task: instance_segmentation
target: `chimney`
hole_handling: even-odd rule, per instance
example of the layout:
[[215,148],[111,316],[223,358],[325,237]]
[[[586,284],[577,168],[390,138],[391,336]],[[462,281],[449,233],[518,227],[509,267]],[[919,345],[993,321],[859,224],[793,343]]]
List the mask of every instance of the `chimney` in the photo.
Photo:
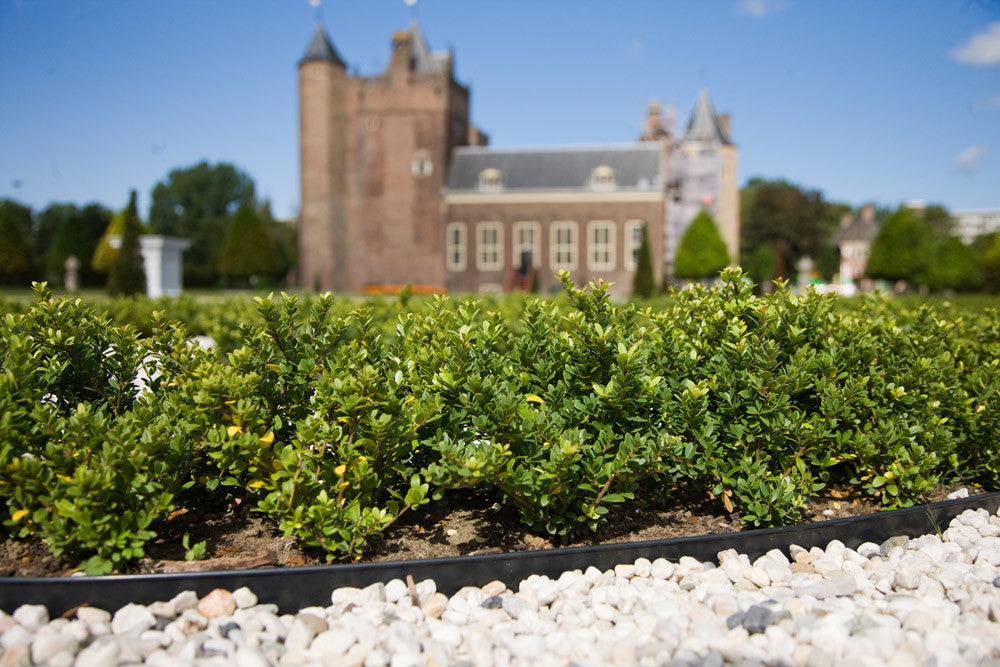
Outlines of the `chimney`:
[[860,216],[862,221],[870,223],[875,221],[875,209],[874,205],[870,204],[865,206],[861,209]]
[[662,106],[660,102],[654,99],[648,102],[646,109],[646,117],[640,138],[641,141],[657,140],[664,134],[662,116]]
[[718,123],[726,139],[730,139],[731,135],[731,113],[724,113],[717,116]]
[[468,146],[488,146],[489,142],[489,136],[474,125],[470,124],[468,127]]
[[852,215],[849,213],[845,213],[841,215],[840,224],[840,228],[842,229],[847,227],[851,224],[852,220]]
[[392,43],[392,52],[390,66],[390,71],[394,74],[398,73],[404,76],[413,70],[412,55],[412,33],[409,31],[400,31],[393,34]]

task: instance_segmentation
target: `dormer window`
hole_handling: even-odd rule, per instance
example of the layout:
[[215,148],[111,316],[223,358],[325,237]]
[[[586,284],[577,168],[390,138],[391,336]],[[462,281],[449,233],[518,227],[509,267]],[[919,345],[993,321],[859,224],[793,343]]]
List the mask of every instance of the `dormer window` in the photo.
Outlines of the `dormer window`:
[[503,186],[503,174],[500,170],[493,168],[487,168],[480,172],[479,177],[479,186],[480,190],[493,191],[501,190]]
[[595,168],[591,173],[590,184],[593,189],[613,189],[616,184],[614,168],[606,165],[602,165]]

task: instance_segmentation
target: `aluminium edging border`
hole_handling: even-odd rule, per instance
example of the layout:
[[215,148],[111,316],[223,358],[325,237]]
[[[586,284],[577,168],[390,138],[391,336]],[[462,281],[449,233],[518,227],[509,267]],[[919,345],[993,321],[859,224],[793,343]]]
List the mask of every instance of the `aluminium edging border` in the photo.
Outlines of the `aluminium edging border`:
[[170,599],[183,590],[193,590],[201,597],[217,587],[231,590],[248,585],[262,603],[275,603],[283,613],[314,605],[328,606],[332,589],[347,586],[361,587],[397,578],[434,579],[439,591],[450,595],[464,586],[480,586],[497,579],[512,587],[532,573],[556,578],[564,571],[594,566],[602,570],[643,557],[675,559],[688,555],[703,561],[714,560],[718,552],[731,548],[754,559],[773,548],[786,549],[793,543],[806,548],[824,545],[836,538],[852,549],[865,541],[878,543],[893,535],[915,536],[942,531],[950,520],[967,509],[983,508],[994,514],[1000,506],[1000,492],[865,515],[800,525],[652,541],[567,547],[549,550],[416,560],[216,572],[48,578],[0,577],[0,609],[10,613],[22,604],[45,604],[53,618],[81,605],[90,605],[113,611],[131,602],[143,604]]

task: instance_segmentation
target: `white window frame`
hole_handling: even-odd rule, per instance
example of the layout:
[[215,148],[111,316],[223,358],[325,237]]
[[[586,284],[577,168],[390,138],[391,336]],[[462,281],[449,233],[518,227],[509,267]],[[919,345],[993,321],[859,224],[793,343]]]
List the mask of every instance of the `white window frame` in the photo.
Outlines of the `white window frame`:
[[[539,222],[529,221],[519,221],[512,224],[512,264],[515,270],[520,268],[521,254],[525,249],[530,249],[532,258],[532,267],[536,269],[541,268],[542,261],[541,254],[541,228]],[[530,231],[532,239],[531,244],[524,244],[521,235],[523,231]]]
[[[476,239],[475,248],[476,268],[480,271],[495,271],[502,270],[504,265],[504,232],[503,223],[498,221],[479,222],[476,227]],[[495,252],[489,252],[493,257],[487,258],[486,254],[484,234],[489,231],[496,231],[495,246]]]
[[[570,271],[576,270],[578,262],[579,249],[578,232],[578,224],[574,221],[554,221],[550,227],[550,266],[553,271],[565,270]],[[567,247],[561,246],[558,240],[559,232],[567,229],[570,234],[570,241]],[[560,253],[568,251],[568,257],[560,258]]]
[[[616,239],[617,223],[612,220],[596,220],[588,222],[587,228],[587,265],[589,271],[613,271],[616,267]],[[599,230],[605,232],[606,239],[598,242],[595,236]]]
[[[463,222],[452,222],[447,224],[446,229],[446,268],[451,271],[464,271],[467,267],[468,242],[467,231],[467,225]],[[457,230],[459,238],[456,242],[454,239],[454,234]]]
[[626,221],[624,228],[624,265],[627,270],[634,271],[637,269],[638,261],[638,253],[641,246],[641,231],[644,224],[642,220],[635,219]]

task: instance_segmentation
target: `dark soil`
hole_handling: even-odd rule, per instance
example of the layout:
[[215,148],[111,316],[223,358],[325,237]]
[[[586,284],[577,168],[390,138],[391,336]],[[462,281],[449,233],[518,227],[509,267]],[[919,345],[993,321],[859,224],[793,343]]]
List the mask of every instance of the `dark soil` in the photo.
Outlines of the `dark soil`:
[[[435,502],[402,517],[383,534],[369,539],[362,562],[416,559],[547,549],[560,546],[616,543],[735,532],[744,529],[737,514],[726,513],[717,501],[688,501],[683,509],[633,508],[611,510],[606,523],[596,532],[567,541],[528,532],[513,511],[501,508],[492,500],[478,494]],[[326,563],[323,551],[299,546],[294,538],[284,538],[273,521],[252,513],[235,511],[222,515],[201,515],[183,511],[174,513],[160,532],[160,536],[146,547],[147,557],[138,562],[131,572],[144,573],[303,566]],[[68,575],[76,569],[74,563],[52,555],[42,540],[14,541],[0,544],[0,576],[51,577]],[[833,489],[810,505],[803,521],[816,521],[872,513],[882,509],[878,501]],[[205,556],[199,561],[186,561],[182,538],[187,533],[189,546],[206,541]],[[942,500],[961,485],[942,486],[926,498],[926,503]],[[984,492],[970,488],[971,495]]]

